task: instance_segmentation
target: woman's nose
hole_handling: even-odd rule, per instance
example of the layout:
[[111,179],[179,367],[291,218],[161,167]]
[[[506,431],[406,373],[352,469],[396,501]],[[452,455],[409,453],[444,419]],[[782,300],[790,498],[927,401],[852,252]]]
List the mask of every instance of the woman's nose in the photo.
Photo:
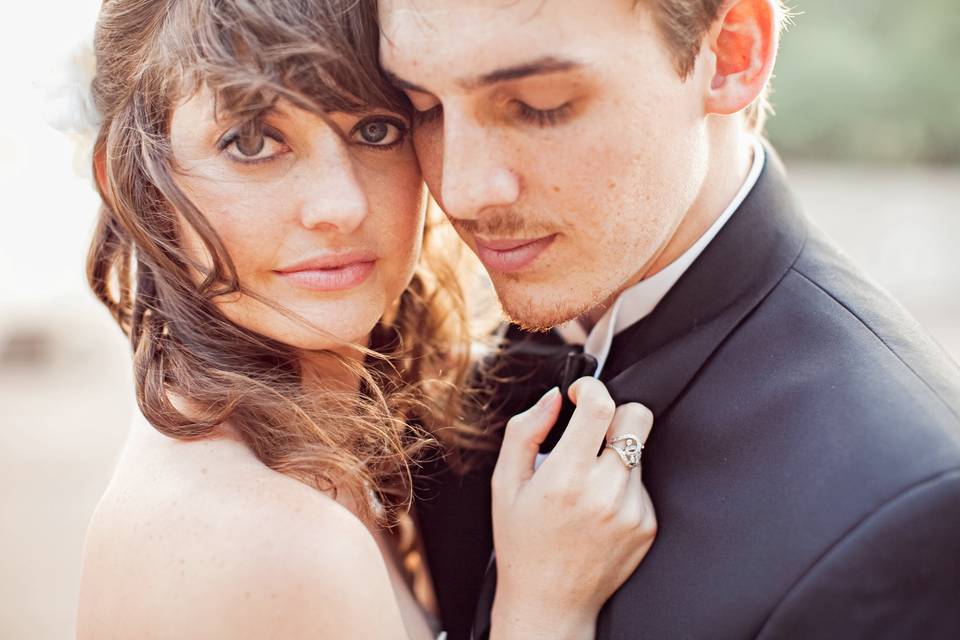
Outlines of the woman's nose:
[[326,136],[326,140],[315,146],[312,152],[313,162],[306,163],[309,169],[300,176],[298,181],[303,190],[300,212],[300,222],[305,228],[313,230],[330,230],[345,234],[353,233],[363,223],[369,212],[368,198],[352,158],[343,141],[335,134]]

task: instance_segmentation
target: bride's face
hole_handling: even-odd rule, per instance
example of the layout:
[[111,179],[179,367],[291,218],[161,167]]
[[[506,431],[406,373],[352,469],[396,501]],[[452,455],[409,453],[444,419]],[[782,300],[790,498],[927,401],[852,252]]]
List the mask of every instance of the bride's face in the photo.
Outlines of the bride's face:
[[[212,96],[202,92],[178,106],[172,116],[171,143],[178,170],[175,180],[216,231],[233,261],[242,287],[294,313],[323,331],[315,331],[249,295],[234,295],[217,300],[224,314],[235,323],[301,349],[335,348],[337,339],[363,343],[372,328],[409,283],[420,251],[426,198],[421,176],[407,133],[408,124],[403,116],[385,111],[329,114],[332,126],[322,118],[282,103],[257,126],[241,127],[238,122],[216,121]],[[197,236],[184,224],[185,248],[200,260],[208,260]]]

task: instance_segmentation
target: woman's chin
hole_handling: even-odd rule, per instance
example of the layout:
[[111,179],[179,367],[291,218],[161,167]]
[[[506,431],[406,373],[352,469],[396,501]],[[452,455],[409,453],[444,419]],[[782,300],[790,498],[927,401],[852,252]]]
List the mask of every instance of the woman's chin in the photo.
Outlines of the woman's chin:
[[289,327],[287,331],[271,336],[275,339],[297,349],[305,351],[333,351],[344,354],[356,351],[357,346],[367,347],[370,333],[380,318],[367,322],[358,322],[349,326],[329,326],[319,325],[316,331],[306,327]]
[[[342,313],[334,318],[312,318],[312,327],[297,323],[286,318],[279,319],[272,329],[272,337],[284,343],[304,351],[334,351],[345,354],[355,350],[358,345],[364,347],[368,345],[370,334],[383,315],[382,308],[368,313]],[[305,315],[306,322],[311,322],[310,316]]]
[[222,305],[221,309],[229,319],[236,323],[271,339],[303,351],[334,351],[346,353],[355,349],[356,345],[366,346],[371,332],[386,312],[383,297],[379,295],[309,304],[299,304],[278,300],[278,305],[288,310],[288,314],[244,298],[233,304]]

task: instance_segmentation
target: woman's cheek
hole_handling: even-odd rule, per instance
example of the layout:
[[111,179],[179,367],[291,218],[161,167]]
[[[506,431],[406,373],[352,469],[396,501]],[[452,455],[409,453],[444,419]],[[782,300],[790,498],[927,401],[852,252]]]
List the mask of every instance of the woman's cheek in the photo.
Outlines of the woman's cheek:
[[408,285],[412,277],[421,253],[425,218],[426,200],[422,182],[418,181],[412,184],[406,182],[396,194],[404,197],[395,197],[385,210],[385,216],[389,222],[380,227],[383,231],[379,241],[384,243],[391,256],[390,290],[387,294],[392,297],[398,297]]
[[282,245],[283,235],[292,231],[287,228],[289,217],[276,207],[286,199],[279,194],[271,197],[271,190],[263,189],[258,193],[256,189],[245,188],[229,194],[224,193],[211,199],[207,207],[209,222],[222,241],[240,275],[264,269],[272,269],[278,266],[272,263],[278,247]]

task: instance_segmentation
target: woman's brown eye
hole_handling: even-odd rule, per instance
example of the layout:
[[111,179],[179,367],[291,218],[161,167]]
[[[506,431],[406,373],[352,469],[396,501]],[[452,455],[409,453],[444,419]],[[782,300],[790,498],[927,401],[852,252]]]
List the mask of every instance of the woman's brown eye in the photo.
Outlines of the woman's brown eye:
[[290,152],[290,148],[284,143],[282,134],[273,129],[254,122],[246,124],[239,128],[232,131],[218,144],[218,148],[226,154],[228,158],[234,162],[248,165],[264,163],[275,159]]

